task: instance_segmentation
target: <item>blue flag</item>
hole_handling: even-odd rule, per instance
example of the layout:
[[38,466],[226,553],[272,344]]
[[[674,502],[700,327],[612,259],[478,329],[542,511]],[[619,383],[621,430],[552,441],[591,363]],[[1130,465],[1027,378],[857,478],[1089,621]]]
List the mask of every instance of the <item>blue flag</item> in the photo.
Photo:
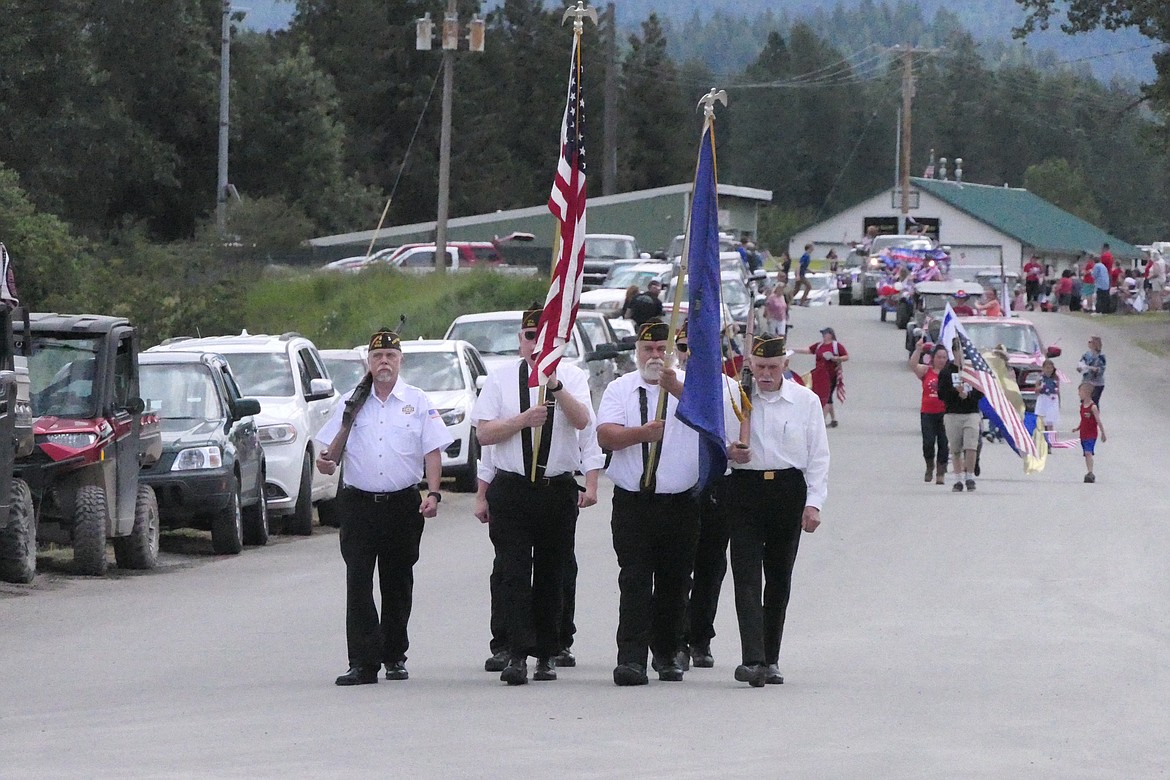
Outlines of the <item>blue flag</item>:
[[723,474],[727,464],[722,396],[726,391],[722,367],[719,235],[713,126],[709,121],[702,137],[690,216],[688,265],[689,283],[689,308],[687,330],[690,353],[681,397],[676,412],[677,418],[700,433],[700,459],[699,490],[705,488],[713,478]]

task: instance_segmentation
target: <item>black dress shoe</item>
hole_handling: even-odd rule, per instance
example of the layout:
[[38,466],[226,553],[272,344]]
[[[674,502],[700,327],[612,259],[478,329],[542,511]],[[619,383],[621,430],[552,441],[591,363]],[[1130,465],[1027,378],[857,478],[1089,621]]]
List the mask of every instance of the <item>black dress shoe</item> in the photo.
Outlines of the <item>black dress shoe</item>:
[[528,683],[528,673],[526,659],[520,658],[511,658],[505,668],[501,673],[500,679],[510,685],[522,685]]
[[670,659],[658,665],[658,673],[660,681],[682,681],[684,674],[683,670],[676,659]]
[[619,686],[635,686],[648,684],[648,678],[643,664],[629,662],[618,665],[613,672],[614,683]]
[[339,686],[346,686],[370,684],[376,684],[378,681],[378,672],[377,668],[366,668],[352,665],[346,673],[336,678],[335,684]]
[[769,664],[766,669],[767,674],[765,680],[766,684],[783,684],[784,680],[778,668],[778,664]]
[[683,672],[690,670],[691,663],[690,648],[685,648],[677,652],[675,659],[676,663]]
[[390,680],[400,681],[409,679],[409,674],[405,666],[404,660],[386,664],[385,679]]
[[691,647],[691,662],[694,667],[699,668],[713,668],[714,661],[709,645],[699,645]]
[[509,652],[502,650],[495,653],[485,661],[484,668],[486,672],[491,672],[498,673],[503,671],[507,665],[510,657]]
[[576,659],[570,648],[563,648],[557,655],[553,657],[556,667],[561,668],[570,668],[576,666]]
[[747,682],[753,687],[762,687],[766,684],[767,668],[764,664],[741,665],[736,668],[734,674],[734,678],[740,682]]
[[533,677],[534,681],[553,681],[557,679],[556,664],[552,658],[540,658],[537,662]]

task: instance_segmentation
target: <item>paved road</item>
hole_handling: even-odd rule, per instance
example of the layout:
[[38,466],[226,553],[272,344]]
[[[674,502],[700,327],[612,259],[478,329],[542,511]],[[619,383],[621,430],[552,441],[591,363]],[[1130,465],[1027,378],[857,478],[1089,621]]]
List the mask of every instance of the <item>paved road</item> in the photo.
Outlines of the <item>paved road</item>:
[[[1003,445],[985,450],[984,475],[973,496],[922,483],[917,427],[917,385],[904,367],[900,333],[876,320],[876,309],[797,310],[798,344],[830,321],[849,348],[848,402],[831,440],[834,461],[824,527],[803,541],[782,662],[786,685],[753,690],[730,677],[739,653],[728,580],[717,628],[715,669],[690,671],[685,682],[622,690],[612,685],[617,594],[606,502],[584,515],[577,531],[580,558],[578,668],[562,671],[560,681],[509,688],[485,672],[490,545],[466,497],[449,497],[425,534],[417,579],[409,681],[341,690],[332,681],[344,668],[342,565],[334,532],[277,543],[236,557],[169,555],[163,571],[95,580],[50,573],[31,588],[0,589],[0,777],[500,777],[898,777],[1152,777],[1170,768],[1170,639],[1166,477],[1166,366],[1105,331],[1111,378],[1102,403],[1110,442],[1100,448],[1097,485],[1083,485],[1079,453],[1055,453],[1045,473],[1028,477]],[[1041,332],[1073,353],[1058,361],[1069,373],[1096,321],[1046,314]]]

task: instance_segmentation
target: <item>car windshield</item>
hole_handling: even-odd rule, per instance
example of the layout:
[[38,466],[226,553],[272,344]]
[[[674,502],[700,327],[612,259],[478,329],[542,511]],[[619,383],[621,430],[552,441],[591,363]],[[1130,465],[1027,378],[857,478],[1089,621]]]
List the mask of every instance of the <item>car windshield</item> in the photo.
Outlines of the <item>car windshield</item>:
[[254,397],[290,397],[296,394],[289,357],[285,352],[275,353],[232,353],[224,355],[228,362],[243,395]]
[[163,420],[187,420],[204,421],[221,420],[224,416],[219,393],[209,369],[202,364],[187,363],[183,364],[150,364],[141,366],[140,389],[146,410],[155,412]]
[[595,349],[602,344],[613,342],[604,322],[600,319],[593,317],[580,317],[577,321],[580,326],[585,332],[590,342]]
[[1010,352],[1032,354],[1042,352],[1038,335],[1033,326],[1015,323],[969,322],[964,323],[964,327],[975,346],[982,351],[993,349],[1001,345]]
[[455,323],[446,337],[447,339],[469,341],[482,355],[518,355],[518,336],[520,320],[518,316],[513,318],[490,320],[479,320],[459,322]]
[[604,282],[603,287],[613,289],[624,289],[632,285],[636,285],[641,289],[645,289],[649,281],[660,277],[660,272],[647,270],[637,270],[630,268],[618,270]]
[[883,250],[895,248],[912,249],[931,249],[934,245],[930,239],[926,238],[908,238],[904,236],[879,236],[872,242],[870,253],[874,255],[878,254]]
[[604,259],[622,259],[639,257],[635,242],[628,239],[608,238],[586,238],[585,245],[585,256],[589,258]]
[[87,418],[96,417],[96,401],[93,387],[99,344],[95,338],[72,338],[67,336],[33,334],[28,363],[32,412],[35,417],[49,416]]
[[401,376],[406,383],[417,387],[425,392],[452,391],[465,389],[464,377],[460,365],[458,353],[454,351],[405,352],[402,362]]
[[[673,258],[681,256],[683,250],[684,240],[684,236],[676,236],[672,241],[667,252],[668,257]],[[740,244],[734,239],[721,233],[719,237],[720,252],[736,251]]]
[[338,392],[343,393],[347,392],[355,387],[367,373],[367,367],[365,361],[358,356],[352,357],[331,357],[322,355],[322,360],[333,383]]

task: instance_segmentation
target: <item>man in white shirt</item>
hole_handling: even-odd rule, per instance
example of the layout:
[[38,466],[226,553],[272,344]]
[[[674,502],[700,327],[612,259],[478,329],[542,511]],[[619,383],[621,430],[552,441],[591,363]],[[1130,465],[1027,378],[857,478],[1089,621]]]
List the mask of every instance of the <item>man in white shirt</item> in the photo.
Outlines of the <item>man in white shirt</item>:
[[[340,460],[344,462],[344,483],[339,492],[341,510],[340,547],[346,566],[347,597],[346,625],[350,670],[336,679],[337,686],[377,683],[379,667],[384,664],[388,680],[406,680],[409,676],[405,666],[408,644],[407,625],[412,607],[413,566],[417,562],[425,518],[435,518],[440,499],[441,451],[454,441],[425,393],[399,379],[403,357],[399,336],[385,328],[372,336],[368,353],[369,393],[360,404],[350,404],[350,429],[341,453],[328,452],[341,428],[355,389],[342,397],[329,421],[319,431],[315,440],[322,446],[316,464],[321,472],[332,475]],[[374,566],[378,567],[382,609],[381,622],[372,594]],[[425,477],[430,493],[422,500],[417,486]]]
[[[791,578],[801,532],[814,532],[820,523],[820,510],[827,496],[829,454],[825,424],[817,394],[783,377],[790,353],[780,337],[758,337],[751,349],[751,367],[755,386],[751,401],[749,441],[738,441],[727,448],[732,467],[727,494],[729,498],[731,564],[742,649],[742,664],[735,671],[735,679],[756,687],[784,682],[777,665],[791,585]],[[733,415],[724,416],[728,432],[739,430],[739,424]]]
[[[647,684],[646,664],[648,650],[652,652],[660,681],[682,681],[683,671],[676,657],[683,630],[692,567],[699,534],[698,498],[693,490],[699,479],[699,434],[675,417],[684,378],[672,368],[673,356],[666,353],[668,330],[666,323],[651,321],[639,327],[635,354],[638,370],[620,377],[606,387],[598,412],[598,442],[613,453],[607,473],[615,485],[612,506],[613,545],[618,558],[620,591],[617,665],[612,676],[618,686]],[[655,419],[661,393],[668,393],[664,419]],[[659,444],[657,467],[652,463],[652,443]]]
[[562,585],[566,563],[571,553],[579,489],[573,475],[581,466],[581,438],[594,423],[587,376],[582,370],[562,362],[545,387],[545,404],[540,403],[539,389],[529,389],[529,377],[535,369],[535,347],[542,308],[535,306],[524,313],[518,337],[520,358],[491,372],[471,413],[480,444],[492,447],[492,457],[497,470],[486,495],[491,520],[489,534],[495,548],[510,657],[500,679],[512,686],[528,682],[527,657],[537,657],[534,680],[556,680],[555,656],[560,652],[559,625],[562,608]]

